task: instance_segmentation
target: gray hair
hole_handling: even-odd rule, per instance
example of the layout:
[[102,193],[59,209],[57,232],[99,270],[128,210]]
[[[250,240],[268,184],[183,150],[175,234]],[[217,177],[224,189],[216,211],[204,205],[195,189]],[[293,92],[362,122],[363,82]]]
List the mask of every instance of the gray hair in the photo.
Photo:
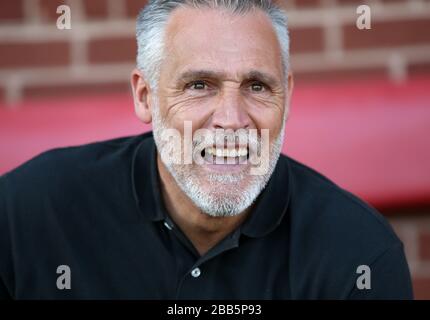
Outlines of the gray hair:
[[164,57],[164,43],[165,29],[169,16],[176,8],[186,6],[194,8],[200,8],[205,7],[226,9],[235,14],[243,15],[254,9],[259,9],[265,12],[269,16],[277,36],[282,52],[282,59],[285,75],[287,75],[289,70],[289,38],[286,13],[270,0],[168,0],[150,0],[147,6],[143,8],[137,18],[136,30],[137,48],[138,46],[137,59],[137,67],[144,75],[150,86],[155,89],[158,87],[158,83],[161,65]]

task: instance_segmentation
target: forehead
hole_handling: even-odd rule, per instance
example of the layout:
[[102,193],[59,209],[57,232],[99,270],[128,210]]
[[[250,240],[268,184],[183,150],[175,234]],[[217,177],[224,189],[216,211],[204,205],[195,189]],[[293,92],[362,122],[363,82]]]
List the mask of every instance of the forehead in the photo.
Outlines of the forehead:
[[239,73],[249,71],[249,69],[258,70],[282,74],[282,62],[280,46],[274,29],[268,16],[262,10],[255,10],[243,15],[236,15],[222,9],[197,9],[184,7],[176,9],[169,19],[166,30],[166,63],[177,70],[188,67],[210,69]]

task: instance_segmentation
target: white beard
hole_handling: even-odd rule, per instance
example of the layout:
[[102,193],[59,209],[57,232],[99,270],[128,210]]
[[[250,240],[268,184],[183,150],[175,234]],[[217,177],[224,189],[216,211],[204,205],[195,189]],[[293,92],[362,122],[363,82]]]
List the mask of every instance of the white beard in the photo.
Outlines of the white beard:
[[[161,160],[180,188],[202,212],[213,217],[235,216],[243,212],[253,204],[268,182],[275,168],[281,152],[284,140],[285,122],[287,112],[284,112],[283,122],[281,130],[274,142],[270,145],[269,152],[269,165],[266,173],[259,175],[250,175],[248,165],[247,169],[239,173],[209,173],[196,164],[179,164],[167,163]],[[159,153],[165,148],[172,148],[169,143],[162,139],[162,131],[168,128],[161,117],[157,101],[153,101],[153,121],[152,123],[154,139]]]

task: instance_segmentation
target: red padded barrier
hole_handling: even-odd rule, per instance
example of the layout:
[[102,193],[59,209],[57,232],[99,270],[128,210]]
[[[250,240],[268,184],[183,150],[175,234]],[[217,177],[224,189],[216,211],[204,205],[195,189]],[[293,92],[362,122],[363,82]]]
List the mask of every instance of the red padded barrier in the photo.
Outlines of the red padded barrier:
[[[292,100],[292,107],[287,126],[284,152],[313,167],[341,185],[378,207],[390,207],[423,204],[430,204],[430,78],[416,78],[399,85],[380,80],[312,85],[297,85]],[[97,97],[62,98],[40,101],[28,101],[12,107],[0,105],[0,174],[8,171],[41,152],[54,147],[73,145],[138,133],[149,130],[148,126],[142,125],[135,117],[131,97],[127,95],[108,95]]]

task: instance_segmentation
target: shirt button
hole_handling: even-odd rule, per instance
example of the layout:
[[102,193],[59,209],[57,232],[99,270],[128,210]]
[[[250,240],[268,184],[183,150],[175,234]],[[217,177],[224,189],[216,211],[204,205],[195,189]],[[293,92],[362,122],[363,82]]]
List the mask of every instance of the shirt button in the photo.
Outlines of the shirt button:
[[199,277],[201,273],[201,271],[198,267],[196,268],[191,271],[191,275],[195,278]]
[[169,222],[165,221],[164,224],[167,229],[172,230],[172,227],[167,223]]

